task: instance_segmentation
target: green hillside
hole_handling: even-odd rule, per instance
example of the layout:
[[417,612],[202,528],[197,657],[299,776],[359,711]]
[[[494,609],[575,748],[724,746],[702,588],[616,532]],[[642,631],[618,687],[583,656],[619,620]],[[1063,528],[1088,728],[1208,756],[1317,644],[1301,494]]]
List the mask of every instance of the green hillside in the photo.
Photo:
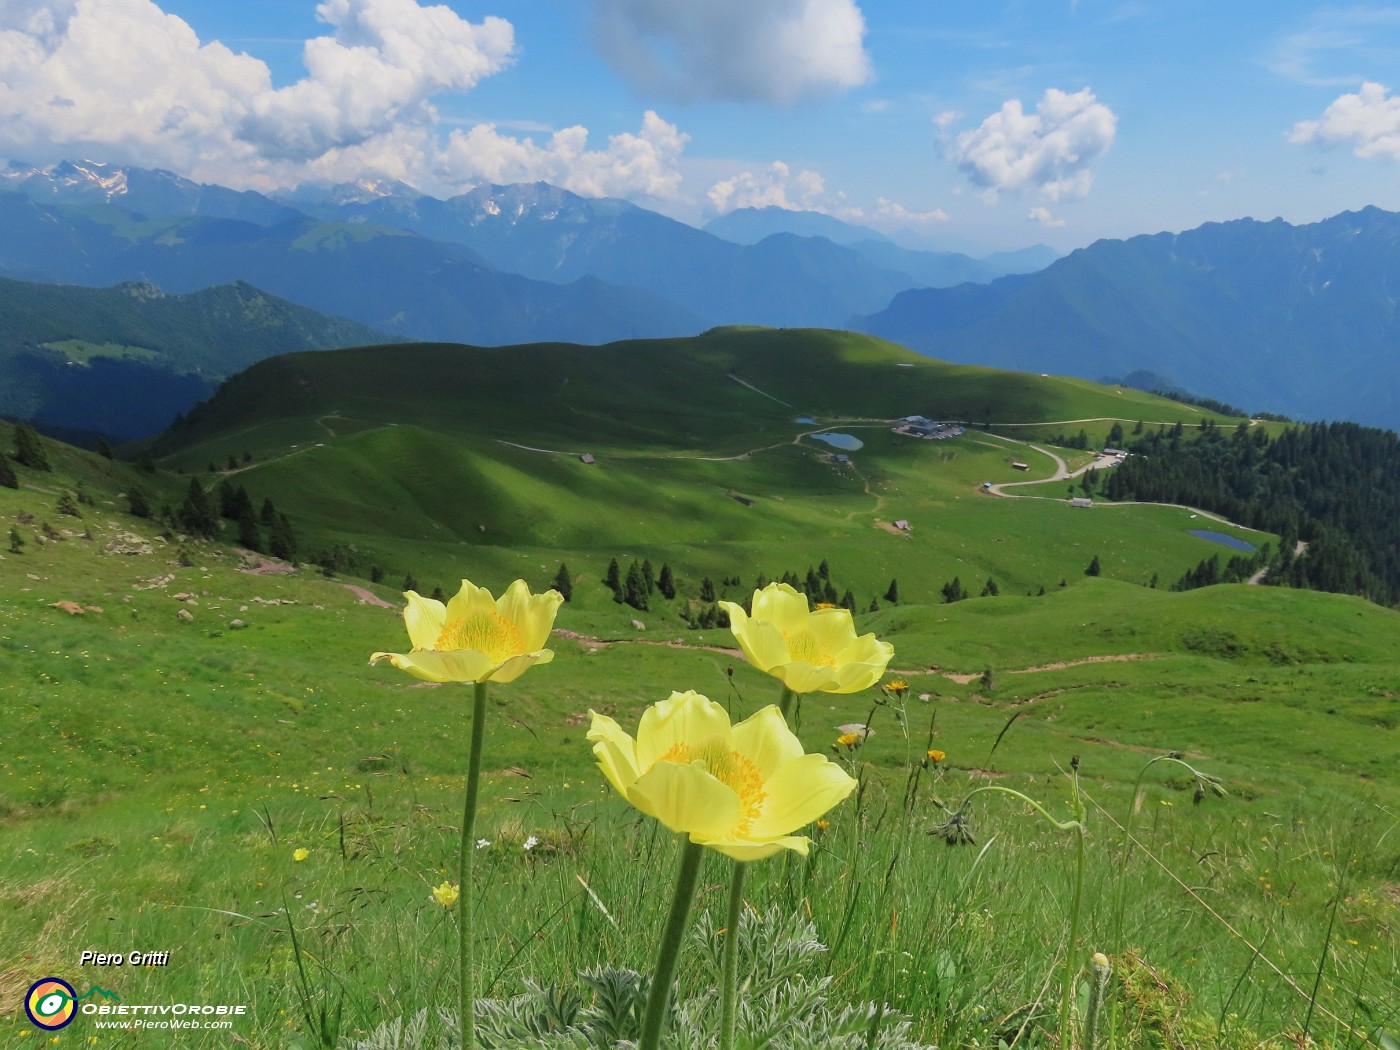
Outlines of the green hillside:
[[[1009,464],[1026,456],[1048,477],[1051,459],[1010,438],[976,428],[951,441],[924,441],[891,432],[903,415],[1008,423],[1071,420],[1102,435],[1115,419],[1196,422],[1200,411],[1146,394],[1073,380],[946,365],[865,336],[813,330],[721,329],[693,339],[620,343],[597,348],[550,344],[504,348],[416,345],[278,357],[240,375],[152,447],[164,465],[192,472],[252,457],[231,481],[295,509],[307,555],[332,548],[355,549],[342,567],[448,585],[465,546],[477,560],[509,573],[568,560],[586,577],[599,578],[612,556],[668,562],[696,588],[701,579],[803,571],[790,552],[832,563],[863,608],[897,577],[907,599],[930,602],[955,575],[976,594],[990,577],[1010,593],[1033,593],[1081,575],[1096,554],[1110,576],[1142,583],[1174,580],[1216,548],[1186,532],[1195,525],[1187,511],[1138,506],[1087,515],[1058,502],[997,500],[979,493],[981,482],[1026,478]],[[827,428],[864,442],[845,464],[831,462],[836,450],[809,435]]]
[[[863,788],[817,829],[811,858],[754,863],[745,899],[809,917],[829,950],[819,962],[835,1003],[886,1002],[908,1014],[921,1041],[949,1047],[1052,1046],[1070,900],[1083,889],[1079,947],[1113,959],[1105,1009],[1120,1048],[1351,1048],[1400,1029],[1395,740],[1400,724],[1400,613],[1352,597],[1245,585],[1154,591],[1220,547],[1187,532],[1203,523],[1185,508],[1141,505],[1069,507],[1059,481],[1029,500],[985,495],[982,483],[1050,477],[1055,463],[1006,424],[1072,422],[1102,437],[1115,420],[1192,423],[1191,409],[1132,391],[918,361],[889,344],[838,333],[722,330],[694,340],[590,348],[405,346],[297,355],[255,365],[159,441],[155,470],[43,441],[52,470],[16,465],[18,489],[0,487],[0,517],[14,531],[1,555],[0,944],[0,999],[11,1002],[47,973],[94,978],[72,961],[96,943],[173,951],[169,967],[105,975],[129,1002],[246,1001],[240,1046],[329,1047],[455,997],[453,918],[430,895],[454,870],[471,691],[419,682],[367,657],[406,646],[399,582],[452,593],[464,576],[499,593],[516,576],[542,591],[567,562],[573,587],[549,641],[555,660],[490,691],[476,889],[483,972],[495,998],[600,965],[649,969],[676,844],[604,786],[585,738],[591,709],[632,727],[648,703],[695,688],[742,717],[777,699],[776,682],[746,663],[705,594],[743,601],[761,578],[784,576],[856,606],[856,625],[890,642],[906,693],[807,694],[799,704],[801,740],[858,773]],[[192,483],[212,497],[241,488],[255,509],[270,500],[296,531],[296,565],[229,545],[240,525],[217,521],[213,542],[180,531]],[[1082,878],[1072,842],[1005,794],[983,793],[963,812],[972,847],[947,846],[948,817],[970,793],[993,786],[1023,792],[1067,819],[1075,766],[1088,808]],[[617,602],[604,579],[610,561],[672,572],[675,598],[648,589],[645,610]],[[908,413],[976,419],[979,406],[1004,426],[931,442],[892,433],[891,421]],[[696,908],[718,917],[727,870],[709,858]],[[810,435],[826,428],[864,441],[842,464]],[[875,729],[858,751],[837,742],[849,722]],[[1207,792],[1179,760],[1223,781],[1224,797]],[[131,488],[144,490],[156,517],[128,514]],[[695,982],[703,945],[690,945],[681,980]],[[972,597],[945,605],[942,590],[956,575]],[[1212,529],[1263,544],[1274,537],[1212,522]],[[17,1015],[0,1021],[0,1042],[28,1031]]]
[[[495,692],[486,744],[482,916],[497,993],[598,962],[645,968],[665,897],[646,876],[670,865],[667,836],[636,835],[635,816],[602,787],[583,736],[587,709],[609,710],[625,724],[672,689],[696,688],[744,713],[775,698],[774,682],[742,662],[726,629],[689,630],[615,603],[597,580],[605,554],[671,558],[687,591],[701,569],[752,577],[769,559],[798,571],[827,556],[833,580],[873,571],[881,543],[902,544],[879,571],[898,571],[901,599],[857,620],[896,646],[891,670],[910,684],[906,702],[878,706],[879,693],[804,698],[801,733],[810,750],[825,750],[842,722],[869,722],[877,731],[857,757],[867,788],[859,807],[839,810],[806,869],[758,864],[749,892],[810,913],[833,950],[828,964],[840,1002],[879,997],[912,1013],[925,1040],[986,1046],[1057,971],[1051,943],[1063,936],[1069,845],[1006,803],[973,811],[977,849],[951,850],[929,832],[962,795],[985,783],[1011,784],[1064,813],[1066,763],[1076,756],[1092,802],[1086,942],[1123,960],[1147,960],[1160,1001],[1125,983],[1120,1046],[1249,1047],[1291,1046],[1311,1009],[1303,974],[1326,958],[1313,1035],[1318,1046],[1358,1046],[1344,1025],[1394,1026],[1397,905],[1393,835],[1398,615],[1354,598],[1238,585],[1174,594],[1076,572],[1041,598],[1003,594],[944,605],[919,596],[921,527],[908,539],[845,524],[833,511],[866,494],[834,479],[820,495],[799,496],[819,468],[801,445],[752,459],[789,498],[744,505],[704,494],[725,463],[688,462],[699,473],[653,486],[657,502],[692,498],[687,510],[637,527],[616,510],[649,489],[644,460],[516,459],[409,427],[380,427],[231,476],[290,511],[303,535],[340,515],[386,551],[454,516],[489,483],[516,496],[514,528],[531,531],[528,548],[422,540],[421,555],[499,590],[516,572],[543,588],[562,557],[582,571],[556,625],[554,662]],[[464,690],[426,687],[366,657],[407,643],[398,613],[363,602],[361,591],[394,605],[398,588],[316,571],[253,572],[260,560],[129,515],[122,494],[136,484],[173,506],[190,481],[44,442],[53,470],[18,469],[19,489],[0,488],[0,513],[22,542],[0,555],[0,639],[7,732],[0,746],[0,858],[0,995],[11,1001],[44,973],[73,973],[76,953],[94,944],[169,945],[170,967],[107,975],[129,1002],[236,996],[253,1007],[235,1031],[252,1047],[314,1045],[303,1009],[339,1002],[347,1035],[433,1002],[451,942],[427,893],[450,870],[464,749]],[[899,455],[892,437],[880,456],[891,493],[924,486],[941,493],[955,548],[979,577],[997,557],[1033,576],[1088,550],[1027,502],[974,497],[975,478],[1005,458],[916,446],[951,472],[944,478]],[[1129,577],[1161,558],[1171,519],[1127,519],[1133,507],[1083,515],[1052,507],[1120,552],[1104,562]],[[1162,765],[1149,778],[1134,832],[1146,851],[1121,864],[1118,830],[1143,763],[1170,750],[1224,781],[1230,795],[1191,807],[1192,780]],[[900,796],[933,722],[932,744],[948,755],[905,815]],[[300,998],[283,908],[316,961],[310,1001]],[[332,501],[339,469],[376,502]],[[648,546],[616,542],[610,527],[655,531]],[[538,916],[540,939],[513,940],[519,915]],[[955,514],[958,497],[1006,516],[968,519]],[[82,491],[81,518],[59,512],[62,495]],[[781,514],[762,529],[745,519],[771,502]],[[422,455],[437,462],[430,479],[409,477]],[[5,1040],[27,1031],[22,1017],[0,1021]],[[1121,892],[1129,903],[1121,932],[1113,910]],[[1229,1041],[1214,1027],[1228,1001]]]
[[212,392],[219,380],[273,355],[382,341],[383,335],[357,322],[331,317],[266,294],[242,282],[181,295],[165,295],[152,284],[127,284],[101,289],[31,283],[0,278],[0,416],[33,420],[53,428],[82,429],[125,440],[147,436],[163,428],[179,412]]

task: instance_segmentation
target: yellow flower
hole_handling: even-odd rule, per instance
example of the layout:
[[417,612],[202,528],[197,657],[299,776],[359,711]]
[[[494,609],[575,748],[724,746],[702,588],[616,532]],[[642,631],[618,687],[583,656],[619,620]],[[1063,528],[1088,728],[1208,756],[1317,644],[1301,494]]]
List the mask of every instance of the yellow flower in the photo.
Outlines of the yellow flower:
[[443,883],[432,890],[432,897],[435,902],[444,908],[451,908],[459,898],[459,890],[457,886],[445,880]]
[[937,749],[931,749],[927,751],[927,757],[936,764],[945,761],[946,755],[944,751]]
[[309,851],[305,848],[297,848],[293,854],[293,861],[299,863],[309,858]]
[[533,596],[523,580],[515,580],[498,600],[489,591],[463,579],[461,589],[447,604],[407,591],[408,604],[403,614],[413,649],[407,654],[377,652],[371,656],[371,665],[387,658],[394,666],[417,677],[436,682],[510,682],[537,663],[548,663],[554,656],[545,646],[562,596],[552,590]]
[[635,740],[611,718],[591,711],[592,723],[588,735],[600,768],[611,784],[629,803],[675,832],[688,834],[691,842],[709,846],[741,862],[765,858],[784,848],[807,854],[809,839],[791,833],[821,816],[852,792],[857,782],[821,754],[806,754],[775,705],[766,707],[734,726],[722,706],[690,690],[650,706],[642,715]]
[[848,732],[840,735],[837,739],[836,744],[849,748],[852,748],[862,740],[861,735],[855,732]]
[[867,689],[879,680],[893,655],[893,646],[869,634],[857,637],[850,611],[838,608],[809,611],[807,598],[787,584],[774,583],[754,593],[751,615],[735,602],[719,602],[729,615],[732,631],[752,665],[777,678],[793,693],[823,692],[852,693]]
[[903,678],[895,678],[883,684],[882,688],[886,691],[897,696],[903,696],[908,690],[908,684]]

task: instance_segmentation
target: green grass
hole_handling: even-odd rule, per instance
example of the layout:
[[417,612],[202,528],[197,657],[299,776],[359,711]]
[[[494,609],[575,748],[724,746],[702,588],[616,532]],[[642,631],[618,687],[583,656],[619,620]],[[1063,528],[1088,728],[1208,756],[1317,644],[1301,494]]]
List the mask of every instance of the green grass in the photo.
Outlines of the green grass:
[[[542,588],[567,560],[577,589],[556,625],[603,644],[554,637],[555,661],[491,692],[479,862],[484,970],[497,996],[599,964],[649,968],[676,857],[675,842],[607,791],[585,741],[589,709],[612,713],[626,727],[671,690],[695,688],[743,715],[777,699],[776,683],[743,663],[727,630],[688,631],[679,600],[642,613],[614,603],[599,581],[610,557],[672,563],[687,597],[703,576],[740,575],[739,599],[759,573],[802,572],[823,559],[864,606],[897,576],[902,601],[856,619],[895,645],[894,667],[911,685],[903,711],[868,694],[803,699],[800,733],[809,750],[829,750],[841,723],[869,721],[876,733],[850,761],[866,787],[820,831],[812,858],[765,861],[748,878],[749,901],[810,914],[827,945],[835,998],[885,1000],[913,1014],[921,1037],[942,1046],[995,1046],[1026,1017],[1054,1029],[1074,848],[1009,799],[979,796],[971,811],[976,844],[951,849],[932,831],[967,792],[989,782],[1018,788],[1067,817],[1067,769],[1076,755],[1091,800],[1083,950],[1110,953],[1119,1046],[1290,1046],[1309,1018],[1311,989],[1322,966],[1310,1035],[1332,1048],[1366,1046],[1349,1028],[1400,1027],[1395,754],[1398,614],[1349,597],[1236,585],[1178,594],[1141,586],[1155,571],[1166,581],[1218,548],[1187,535],[1188,512],[1162,507],[1093,508],[978,495],[981,480],[1018,480],[1007,446],[974,431],[951,443],[912,442],[873,427],[852,471],[835,467],[803,441],[788,409],[733,435],[697,409],[695,435],[592,443],[599,463],[503,447],[507,413],[467,425],[446,398],[411,424],[348,426],[319,402],[289,420],[243,423],[295,445],[232,477],[291,513],[304,543],[354,543],[366,561],[417,573],[424,590],[467,576],[498,591],[517,575]],[[398,614],[357,602],[348,582],[397,602],[397,587],[324,577],[308,566],[287,575],[250,575],[223,546],[160,537],[160,525],[127,517],[119,492],[134,482],[176,504],[189,480],[48,444],[54,474],[21,470],[21,490],[0,489],[0,516],[35,515],[0,571],[0,945],[0,1000],[11,1002],[47,973],[115,989],[128,1002],[245,1002],[240,1046],[313,1046],[304,1008],[340,1008],[346,1034],[455,996],[454,928],[428,892],[454,872],[470,691],[425,686],[367,657],[408,643]],[[1143,763],[1171,749],[1225,781],[1230,796],[1193,806],[1191,781],[1160,763],[1147,776],[1126,864],[1120,834]],[[81,950],[170,950],[169,967],[96,971],[76,965]],[[938,587],[956,573],[974,593],[991,574],[1002,596],[937,605]],[[185,454],[195,466],[243,451],[232,429]],[[722,913],[726,871],[709,860],[698,906]],[[906,805],[907,778],[925,752],[930,724],[945,765],[920,771],[916,802]],[[81,520],[56,515],[58,497],[81,482],[94,499]],[[289,921],[310,961],[311,1003],[297,993]],[[170,1046],[169,1035],[102,1033],[101,1046]],[[114,535],[141,533],[152,554],[103,554]],[[759,436],[774,447],[743,460],[702,459],[734,448]],[[9,1014],[0,1041],[38,1041],[20,1013]],[[716,413],[749,391],[725,379],[712,393]],[[906,537],[874,527],[899,516],[915,523]],[[41,545],[35,535],[44,520],[69,535]],[[697,980],[694,949],[682,960],[682,982]],[[97,1035],[81,1018],[62,1041]],[[660,427],[663,411],[622,427]],[[1120,930],[1114,911],[1121,892],[1130,903]],[[56,601],[101,608],[70,616]],[[1106,576],[1082,575],[1096,553]]]

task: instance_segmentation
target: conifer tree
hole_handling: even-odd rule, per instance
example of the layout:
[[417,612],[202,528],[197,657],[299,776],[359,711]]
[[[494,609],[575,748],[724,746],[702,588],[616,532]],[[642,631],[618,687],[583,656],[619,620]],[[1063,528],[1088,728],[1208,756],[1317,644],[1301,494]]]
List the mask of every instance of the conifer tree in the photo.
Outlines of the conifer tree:
[[898,591],[897,580],[892,579],[890,584],[884,596],[885,600],[894,604],[898,604]]
[[822,580],[829,580],[830,574],[829,566],[827,560],[823,559],[818,567],[817,572],[819,576]]
[[128,512],[133,516],[141,518],[149,518],[151,514],[151,508],[147,496],[143,490],[136,486],[130,486],[125,494],[128,504]]
[[253,551],[262,551],[262,541],[255,515],[252,508],[251,503],[246,503],[243,508],[238,518],[238,545]]
[[7,454],[0,452],[0,486],[6,487],[17,490],[19,486],[18,478]]
[[613,592],[614,596],[620,600],[621,590],[621,578],[620,569],[616,558],[615,557],[610,560],[604,582],[607,587]]
[[1099,558],[1096,554],[1083,572],[1087,576],[1096,577],[1101,575],[1102,570]]
[[277,513],[271,499],[265,498],[262,504],[259,515],[259,521],[262,526],[269,526],[276,523]]
[[641,566],[641,571],[644,583],[648,593],[656,591],[656,582],[652,566],[649,559],[644,559]]
[[704,577],[702,580],[699,597],[700,601],[708,603],[713,603],[718,599],[713,581],[708,577]]
[[22,465],[41,471],[50,471],[51,467],[41,442],[33,428],[27,423],[17,423],[14,428],[14,459]]
[[562,562],[550,586],[563,597],[565,602],[571,601],[572,595],[572,579],[566,564]]
[[11,525],[9,531],[9,549],[12,554],[21,554],[25,541],[15,525]]
[[294,560],[297,547],[293,530],[286,513],[278,514],[277,520],[271,528],[268,540],[269,552],[275,557],[287,560]]
[[136,463],[137,469],[146,474],[152,474],[156,473],[157,467],[151,454],[148,449],[143,450]]
[[837,604],[841,607],[853,613],[856,611],[856,602],[852,590],[847,588]]
[[993,596],[999,596],[999,590],[998,586],[993,578],[989,577],[985,584],[981,594],[982,597]]
[[430,596],[433,600],[440,602],[446,602],[446,597],[441,585],[436,585],[433,590]]
[[647,611],[649,606],[647,589],[643,573],[639,565],[634,560],[630,565],[626,578],[624,590],[624,602],[638,611]]
[[177,513],[177,518],[180,528],[187,533],[211,539],[219,533],[218,520],[213,511],[207,495],[197,478],[191,477],[185,500]]
[[674,578],[672,571],[668,563],[663,563],[657,582],[657,587],[663,597],[669,600],[674,599],[676,595],[676,590]]
[[104,436],[98,435],[96,442],[96,451],[104,458],[109,460],[113,459],[113,450],[110,444]]
[[402,585],[402,590],[406,592],[411,591],[417,592],[418,584],[415,577],[411,571],[405,575]]

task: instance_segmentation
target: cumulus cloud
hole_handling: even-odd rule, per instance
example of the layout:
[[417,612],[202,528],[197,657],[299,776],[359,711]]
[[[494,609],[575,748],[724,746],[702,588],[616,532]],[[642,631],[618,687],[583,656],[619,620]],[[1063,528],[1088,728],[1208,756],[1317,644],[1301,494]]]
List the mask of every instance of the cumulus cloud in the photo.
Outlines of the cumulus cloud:
[[866,83],[872,72],[863,44],[865,22],[856,0],[707,0],[698,3],[673,0],[594,0],[598,43],[605,59],[638,86],[684,101],[705,98],[788,105],[809,97]]
[[1009,100],[977,128],[959,133],[947,147],[949,156],[968,177],[994,200],[999,191],[1035,191],[1050,201],[1082,198],[1088,194],[1094,177],[1089,165],[1113,144],[1118,118],[1108,107],[1098,102],[1088,88],[1072,94],[1051,88],[1047,90],[1032,114],[1025,113],[1020,99]]
[[1400,97],[1392,96],[1388,88],[1376,82],[1364,82],[1358,92],[1344,94],[1330,104],[1319,119],[1296,123],[1288,137],[1294,144],[1311,144],[1323,147],[1351,145],[1356,156],[1364,158],[1387,157],[1400,162]]
[[680,184],[676,161],[688,137],[651,112],[638,133],[615,135],[604,150],[587,150],[588,131],[580,126],[555,132],[545,145],[501,135],[493,124],[445,133],[432,99],[442,94],[466,91],[510,64],[514,51],[514,28],[499,17],[470,23],[447,7],[410,0],[322,0],[315,12],[330,31],[304,43],[305,77],[276,89],[266,63],[216,42],[202,43],[188,23],[163,11],[154,0],[0,0],[0,154],[40,161],[75,155],[166,168],[206,181],[268,189],[310,180],[342,181],[368,174],[397,179],[437,192],[456,192],[486,178],[545,179],[586,194],[674,196]]
[[1066,226],[1066,221],[1054,218],[1048,209],[1043,206],[1038,206],[1031,209],[1027,214],[1027,218],[1049,228],[1057,228]]
[[742,172],[714,184],[708,192],[708,197],[715,211],[722,214],[738,208],[758,208],[774,206],[790,210],[820,210],[825,198],[825,183],[823,177],[815,171],[805,170],[794,173],[787,164],[778,161],[757,172],[748,171]]
[[889,226],[946,222],[949,217],[942,209],[916,211],[886,197],[877,197],[874,207],[869,209],[847,204],[844,192],[828,192],[822,174],[811,170],[793,171],[789,165],[777,161],[757,171],[744,171],[714,184],[707,194],[711,207],[720,215],[739,208],[779,207],[784,209],[821,212],[851,222],[875,222]]
[[476,182],[505,183],[544,180],[584,196],[648,196],[665,199],[677,197],[681,179],[678,162],[689,136],[651,111],[647,111],[637,134],[626,133],[611,136],[606,150],[587,150],[588,129],[578,126],[557,130],[543,147],[531,140],[499,134],[494,124],[479,124],[465,132],[457,130],[451,134],[439,162],[454,177]]

